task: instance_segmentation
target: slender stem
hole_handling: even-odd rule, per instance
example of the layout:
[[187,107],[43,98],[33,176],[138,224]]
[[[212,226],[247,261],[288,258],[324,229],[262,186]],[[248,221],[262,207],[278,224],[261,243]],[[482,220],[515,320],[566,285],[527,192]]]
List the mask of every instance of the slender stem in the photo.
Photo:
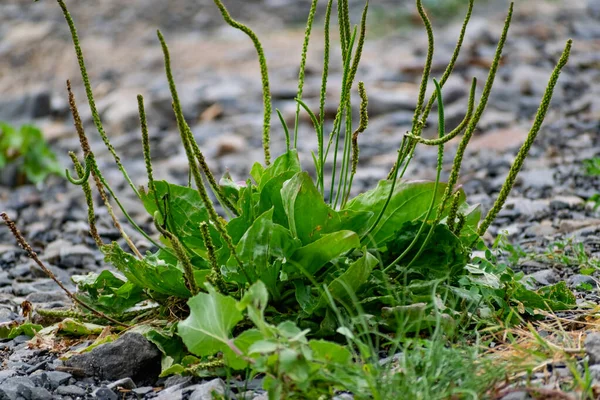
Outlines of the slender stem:
[[[437,191],[442,171],[444,150],[444,145],[443,143],[438,146],[437,172],[432,198],[426,215],[416,235],[410,244],[400,256],[399,256],[383,270],[384,274],[386,272],[403,259],[416,245],[421,234],[425,228],[435,205],[437,195]],[[438,137],[443,138],[445,134],[445,119],[441,87],[438,82],[434,78],[434,83],[436,87],[437,98],[438,102]],[[440,215],[438,210],[438,214],[418,254],[414,257],[412,261],[418,258],[433,230],[439,221]]]
[[447,202],[453,194],[455,184],[458,180],[462,163],[463,157],[469,142],[486,107],[500,62],[502,56],[502,52],[508,33],[513,13],[514,3],[511,3],[502,34],[498,43],[495,54],[484,88],[479,104],[473,116],[470,120],[462,139],[458,146],[444,196],[440,204],[440,210],[444,209]]
[[214,0],[215,5],[219,8],[224,20],[231,26],[243,32],[252,40],[258,56],[260,66],[263,94],[264,119],[263,130],[263,148],[265,160],[265,164],[269,166],[271,157],[270,150],[270,133],[271,107],[271,99],[270,86],[266,59],[262,45],[256,34],[247,26],[233,19],[224,5],[221,0]]
[[[334,122],[334,130],[330,136],[330,141],[325,157],[326,161],[331,140],[335,135],[335,142],[334,157],[332,171],[332,177],[330,191],[330,205],[333,205],[334,197],[334,192],[336,176],[337,158],[339,147],[339,142],[341,127],[341,123],[344,112],[348,94],[348,81],[350,69],[349,70],[350,62],[350,55],[345,59],[344,74],[342,81],[342,89],[339,108]],[[355,28],[350,40],[348,53],[351,53],[355,40],[357,31]]]
[[184,119],[178,94],[171,68],[170,53],[165,40],[161,32],[157,30],[157,34],[163,51],[166,75],[173,100],[173,107],[181,137],[192,175],[196,184],[197,190],[203,203],[206,208],[211,221],[225,242],[243,274],[249,283],[251,283],[250,278],[244,266],[237,253],[231,237],[227,231],[222,221],[218,215],[209,197],[203,182],[199,168],[194,158],[194,154],[189,136],[186,130],[186,123]]
[[69,291],[55,275],[52,271],[47,268],[38,257],[36,252],[30,246],[16,226],[14,222],[10,219],[6,213],[2,212],[0,216],[4,221],[19,244],[50,279],[52,279],[67,295],[72,301],[96,315],[113,323],[122,326],[129,327],[129,325],[112,318],[88,305],[82,301]]
[[332,6],[333,0],[329,0],[327,6],[325,18],[324,35],[325,44],[324,45],[324,57],[322,79],[320,94],[320,115],[319,113],[320,129],[318,132],[318,150],[319,168],[318,185],[320,188],[322,196],[324,193],[324,132],[325,110],[325,104],[327,92],[327,83],[329,71],[330,47],[330,23]]
[[[97,228],[95,223],[96,219],[95,217],[93,197],[89,180],[88,180],[82,184],[82,189],[85,196],[88,209],[88,221],[90,228],[90,234],[99,248],[101,248],[104,244],[98,233]],[[84,172],[83,168],[74,152],[69,152],[70,157],[79,176],[83,176]],[[91,168],[89,168],[89,169],[91,173]]]
[[[301,100],[302,98],[305,80],[305,71],[308,48],[313,24],[315,16],[318,0],[312,0],[311,6],[306,27],[301,57],[298,81],[298,89],[297,98]],[[294,130],[294,148],[297,148],[298,131],[299,123],[300,105],[297,103]]]
[[572,45],[572,40],[568,40],[564,50],[551,76],[535,118],[533,125],[528,135],[526,140],[520,149],[510,170],[507,178],[502,187],[499,195],[494,204],[479,227],[477,232],[479,236],[483,236],[486,231],[502,208],[513,186],[517,176],[541,127],[546,115],[561,71],[568,61]]
[[[196,295],[199,291],[193,272],[193,267],[187,253],[178,238],[166,229],[160,225],[158,220],[159,212],[157,211],[154,218],[155,225],[158,231],[169,240],[175,252],[176,257],[183,267],[186,284],[192,295]],[[163,221],[164,224],[167,221]]]
[[139,117],[140,117],[140,123],[142,135],[142,144],[144,157],[148,180],[148,190],[153,193],[155,203],[163,218],[165,217],[160,207],[160,203],[159,202],[153,175],[153,171],[150,148],[150,144],[148,128],[143,96],[141,94],[137,96]]
[[[418,12],[424,24],[427,33],[428,41],[428,47],[426,60],[420,84],[419,93],[417,103],[413,117],[411,131],[414,132],[418,129],[420,112],[423,106],[427,88],[427,83],[430,73],[434,50],[434,37],[431,23],[422,4],[422,0],[416,0]],[[388,196],[374,223],[365,234],[366,237],[374,230],[381,220],[390,202],[395,189],[398,178],[399,169],[402,163],[406,158],[407,154],[411,152],[411,146],[409,142],[407,147],[403,145],[398,153],[397,159],[388,177],[392,182]],[[405,171],[410,160],[409,158],[404,167],[403,171]],[[405,153],[406,149],[409,151]],[[404,137],[403,144],[405,140]]]
[[286,152],[290,152],[290,133],[286,123],[279,109],[276,109],[276,112],[281,123],[284,129],[285,136],[286,142]]
[[63,12],[65,18],[69,26],[81,73],[89,105],[94,123],[105,145],[113,157],[119,169],[131,188],[138,198],[141,198],[140,194],[128,175],[105,132],[98,112],[96,106],[89,78],[85,64],[85,62],[78,35],[74,22],[63,0],[57,0],[57,1]]

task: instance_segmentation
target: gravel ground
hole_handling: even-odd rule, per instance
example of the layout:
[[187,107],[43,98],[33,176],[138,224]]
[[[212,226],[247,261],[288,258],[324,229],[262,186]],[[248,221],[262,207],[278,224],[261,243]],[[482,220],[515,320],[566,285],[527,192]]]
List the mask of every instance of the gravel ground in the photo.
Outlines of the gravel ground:
[[[516,268],[532,276],[532,285],[542,286],[566,279],[581,303],[598,303],[598,274],[581,275],[578,262],[568,265],[543,255],[554,242],[569,240],[583,244],[588,256],[600,258],[600,215],[586,201],[600,191],[600,179],[584,175],[581,161],[600,155],[600,0],[518,2],[501,69],[486,112],[465,159],[461,181],[471,203],[480,203],[487,210],[497,195],[517,151],[526,136],[550,74],[567,38],[575,39],[571,61],[562,73],[549,114],[506,206],[489,231],[490,238],[505,230],[510,241],[539,256],[524,258]],[[145,184],[135,94],[145,94],[156,177],[182,183],[187,180],[187,162],[177,136],[160,48],[153,32],[160,26],[171,45],[173,62],[186,117],[217,176],[228,170],[242,180],[253,162],[261,160],[262,109],[259,74],[254,51],[246,37],[224,26],[209,0],[180,0],[167,3],[159,0],[131,0],[125,8],[117,0],[102,0],[92,7],[80,1],[69,6],[79,28],[100,110],[108,133],[135,183]],[[0,399],[211,398],[206,393],[231,389],[241,398],[264,398],[259,380],[244,388],[218,380],[203,382],[180,377],[154,380],[160,361],[157,351],[138,335],[130,334],[75,366],[66,366],[50,351],[29,348],[27,336],[0,343]],[[92,128],[67,28],[55,2],[22,0],[0,5],[0,120],[36,122],[66,166],[68,150],[78,150],[78,142],[69,118],[63,81],[72,79],[86,125]],[[396,156],[394,151],[410,124],[427,40],[422,32],[406,26],[394,31],[379,30],[368,39],[358,79],[365,81],[370,100],[370,128],[361,138],[361,163],[354,190],[363,190],[386,176]],[[103,269],[102,256],[87,233],[85,202],[79,189],[53,177],[40,187],[0,188],[0,209],[7,211],[55,274],[71,288],[70,276]],[[308,3],[290,0],[257,0],[240,2],[233,12],[257,27],[267,51],[274,104],[289,122],[294,118],[297,69]],[[69,306],[69,300],[16,246],[7,229],[0,229],[0,324],[18,320],[22,301],[46,308]],[[472,20],[454,77],[446,83],[445,98],[448,125],[456,124],[464,117],[470,79],[475,75],[483,83],[502,25],[506,1],[483,5]],[[152,225],[128,193],[98,137],[91,132],[93,145],[106,176],[141,226],[150,229]],[[323,33],[316,32],[310,50],[304,99],[313,106],[318,101]],[[438,30],[433,75],[439,75],[452,51],[460,21],[441,26]],[[421,146],[406,176],[416,179],[433,179],[437,149]],[[301,121],[299,155],[308,164],[311,150],[316,148],[308,120]],[[100,235],[107,240],[120,238],[104,209],[98,209]],[[591,335],[586,345],[591,363],[600,368],[600,338]],[[375,5],[374,24],[385,12],[407,5],[385,0]],[[273,123],[273,152],[278,155],[285,146],[280,125]],[[341,80],[339,60],[332,63],[330,99],[340,97],[333,84]],[[151,247],[136,231],[128,233],[142,251]],[[80,376],[85,363],[95,366],[92,377]],[[527,398],[525,391],[508,394],[506,399]],[[14,177],[3,171],[0,181],[8,184]],[[358,16],[361,1],[351,2]],[[433,122],[426,132],[432,136],[436,128]],[[539,376],[538,383],[547,384],[547,376]]]

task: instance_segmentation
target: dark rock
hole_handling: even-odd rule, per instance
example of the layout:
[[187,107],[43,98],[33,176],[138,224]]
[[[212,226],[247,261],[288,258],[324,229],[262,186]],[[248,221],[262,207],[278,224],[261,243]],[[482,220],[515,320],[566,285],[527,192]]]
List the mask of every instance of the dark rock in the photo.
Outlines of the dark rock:
[[83,369],[88,376],[95,376],[103,380],[116,380],[129,377],[136,383],[154,383],[160,371],[161,352],[141,335],[134,333],[127,333],[114,342],[102,345],[85,354],[76,355],[65,362],[66,366]]
[[59,386],[66,384],[73,376],[69,373],[58,371],[49,371],[42,374],[42,380],[45,375],[46,382],[47,381],[51,389],[54,390]]
[[92,393],[92,395],[94,399],[103,400],[118,400],[118,396],[110,389],[104,386],[97,389]]
[[0,119],[9,120],[26,120],[45,117],[51,114],[51,97],[49,92],[44,90],[27,93],[21,96],[0,101]]

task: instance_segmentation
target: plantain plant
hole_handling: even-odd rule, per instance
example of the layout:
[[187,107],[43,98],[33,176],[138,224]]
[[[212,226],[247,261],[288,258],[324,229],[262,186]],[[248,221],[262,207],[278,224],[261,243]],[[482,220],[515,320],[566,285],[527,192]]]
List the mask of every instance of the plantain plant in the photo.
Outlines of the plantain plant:
[[[68,88],[70,105],[83,154],[83,163],[71,152],[77,178],[67,172],[68,180],[82,188],[88,203],[90,232],[108,262],[125,276],[108,271],[75,278],[79,291],[71,295],[78,310],[36,310],[43,318],[75,318],[139,330],[164,350],[163,374],[184,373],[204,376],[234,370],[266,374],[265,387],[274,398],[310,393],[322,387],[375,393],[377,376],[369,368],[355,367],[355,359],[377,364],[378,350],[391,348],[391,337],[445,327],[447,333],[492,318],[515,321],[534,314],[536,308],[569,309],[575,301],[563,282],[541,292],[529,291],[509,269],[500,270],[487,258],[471,258],[472,249],[486,249],[482,237],[504,204],[548,110],[559,75],[569,56],[572,41],[567,43],[550,79],[531,129],[491,210],[482,218],[478,205],[468,205],[464,191],[457,185],[465,151],[484,112],[498,70],[513,13],[511,4],[480,99],[476,99],[476,79],[472,83],[464,120],[451,132],[446,131],[442,91],[457,62],[475,1],[470,0],[456,47],[443,74],[435,79],[430,72],[435,44],[432,27],[421,0],[415,2],[428,36],[428,48],[411,128],[399,144],[397,159],[388,176],[374,188],[352,198],[352,188],[359,161],[359,139],[368,129],[368,91],[365,82],[356,82],[366,36],[367,1],[358,27],[350,23],[348,0],[328,1],[324,19],[324,61],[319,107],[315,112],[303,102],[304,72],[318,0],[311,3],[301,57],[295,124],[290,128],[276,109],[286,141],[286,152],[270,160],[271,104],[267,64],[261,42],[250,28],[232,18],[221,0],[214,0],[226,23],[248,35],[254,45],[261,69],[264,106],[264,164],[255,163],[245,184],[236,183],[227,175],[217,182],[183,115],[166,40],[160,31],[157,36],[164,55],[165,69],[173,101],[173,109],[194,185],[182,186],[154,180],[144,99],[138,96],[142,142],[148,177],[147,187],[138,189],[129,177],[104,130],[95,103],[75,25],[63,0],[57,0],[69,25],[95,127],[140,203],[153,219],[159,239],[142,230],[128,214],[99,169],[82,124],[70,84]],[[333,121],[326,121],[325,108],[331,50],[330,30],[336,15],[343,69],[339,102]],[[410,180],[405,174],[418,145],[438,146],[436,180],[430,182]],[[114,242],[106,243],[96,231],[92,182],[127,244],[127,251]],[[318,151],[311,156],[316,172],[313,177],[302,167],[297,151],[300,114],[306,111],[314,128]],[[130,224],[155,245],[154,251],[142,255],[124,231],[111,205],[111,198]],[[448,182],[440,182],[445,145],[462,134]],[[426,139],[422,134],[437,103],[438,138]],[[354,124],[351,92],[357,90],[360,97],[359,125]],[[38,260],[6,213],[1,214],[21,244]],[[435,87],[432,97],[425,99],[431,81]],[[224,211],[219,215],[210,193]],[[358,337],[351,328],[358,326],[363,334]],[[328,180],[325,175],[330,161],[332,167]]]

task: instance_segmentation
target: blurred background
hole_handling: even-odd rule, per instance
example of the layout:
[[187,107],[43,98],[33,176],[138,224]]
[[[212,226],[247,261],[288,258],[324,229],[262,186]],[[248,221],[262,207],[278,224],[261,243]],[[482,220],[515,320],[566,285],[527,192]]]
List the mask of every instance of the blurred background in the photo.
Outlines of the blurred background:
[[[156,28],[162,29],[171,48],[173,68],[187,120],[217,177],[229,169],[235,179],[244,181],[253,162],[263,160],[261,143],[262,123],[261,83],[255,50],[247,36],[225,24],[212,0],[132,0],[125,2],[115,0],[66,1],[78,28],[98,107],[108,134],[136,184],[145,184],[145,170],[141,149],[136,94],[145,95],[156,176],[182,183],[187,181],[187,163],[176,129]],[[515,15],[492,96],[464,164],[462,181],[474,201],[488,207],[498,192],[518,147],[525,139],[550,74],[569,37],[576,39],[571,59],[560,80],[550,114],[514,193],[527,199],[581,191],[580,196],[591,196],[595,187],[578,184],[572,174],[563,179],[555,172],[558,165],[569,165],[579,158],[595,156],[600,110],[599,81],[600,47],[600,0],[520,0],[515,2]],[[68,109],[65,81],[71,79],[83,119],[108,179],[119,190],[126,187],[92,125],[67,24],[56,1],[13,0],[0,2],[0,120],[11,124],[32,123],[40,129],[63,167],[71,164],[66,152],[80,150]],[[369,97],[370,128],[361,136],[361,167],[356,177],[355,191],[363,190],[386,176],[395,159],[397,147],[410,126],[427,42],[413,1],[375,0],[370,2],[367,41],[356,80],[364,80]],[[305,24],[311,0],[224,0],[232,15],[255,30],[263,43],[269,68],[274,108],[280,109],[289,125],[294,122],[298,69]],[[465,114],[471,77],[478,77],[478,95],[482,89],[508,9],[508,0],[476,0],[474,13],[455,72],[443,89],[448,129],[458,124]],[[432,75],[439,78],[451,56],[468,4],[467,0],[423,0],[436,31],[436,48]],[[304,100],[315,110],[318,104],[324,42],[322,25],[326,1],[320,1],[309,52]],[[341,72],[337,24],[333,23],[331,69],[328,89],[327,122],[330,126],[338,103]],[[406,176],[417,179],[433,179],[437,149],[421,146]],[[316,141],[309,119],[303,114],[298,150],[304,165],[310,168]],[[284,132],[274,113],[272,120],[272,144],[274,156],[284,151]],[[352,22],[359,23],[364,0],[351,0]],[[436,131],[435,111],[425,134],[432,135]],[[448,172],[453,149],[449,145],[444,174]],[[15,183],[14,177],[4,177],[2,182]],[[11,206],[6,194],[0,201]]]

